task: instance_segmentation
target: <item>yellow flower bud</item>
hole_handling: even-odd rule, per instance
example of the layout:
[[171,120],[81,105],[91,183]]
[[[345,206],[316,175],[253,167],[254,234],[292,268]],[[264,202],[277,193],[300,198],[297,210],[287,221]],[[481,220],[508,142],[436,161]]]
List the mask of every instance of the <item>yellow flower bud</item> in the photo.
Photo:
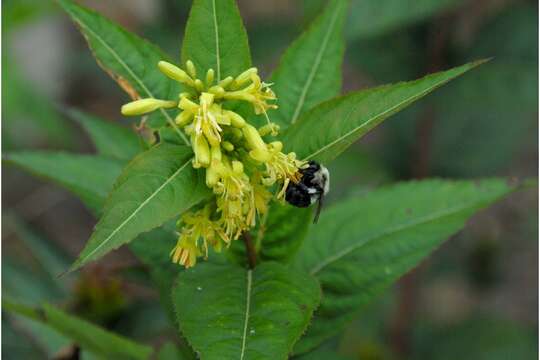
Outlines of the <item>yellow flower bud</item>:
[[241,130],[237,128],[233,128],[230,130],[233,136],[233,139],[236,141],[238,141],[243,138],[243,134]]
[[266,144],[265,144],[256,128],[251,125],[247,124],[244,124],[246,125],[242,128],[244,136],[250,149],[261,149],[266,150]]
[[229,76],[219,82],[218,85],[219,86],[225,89],[234,81],[234,78],[231,76]]
[[174,80],[192,87],[194,86],[194,81],[186,72],[174,65],[165,61],[159,61],[158,66],[159,70],[168,77]]
[[209,86],[213,83],[215,74],[213,69],[209,69],[207,72],[206,77],[206,85]]
[[178,126],[182,127],[188,124],[189,124],[193,117],[193,113],[192,113],[188,111],[182,111],[176,116],[175,121]]
[[121,111],[122,114],[128,116],[140,115],[148,113],[160,108],[170,108],[175,107],[177,103],[174,101],[169,101],[150,98],[133,101],[122,106]]
[[236,87],[240,87],[251,79],[252,75],[257,74],[258,70],[257,68],[253,67],[245,71],[235,78],[234,82],[234,86]]
[[203,82],[199,79],[196,79],[194,82],[194,86],[197,91],[202,92],[204,90],[204,86]]
[[186,68],[188,72],[192,78],[196,78],[196,69],[192,61],[188,60],[186,63]]
[[230,119],[231,123],[231,125],[237,128],[242,128],[245,126],[246,122],[243,118],[243,117],[236,113],[237,112],[229,111],[225,111],[226,116]]
[[227,141],[224,141],[221,143],[223,148],[227,151],[230,152],[234,150],[234,145],[231,143]]

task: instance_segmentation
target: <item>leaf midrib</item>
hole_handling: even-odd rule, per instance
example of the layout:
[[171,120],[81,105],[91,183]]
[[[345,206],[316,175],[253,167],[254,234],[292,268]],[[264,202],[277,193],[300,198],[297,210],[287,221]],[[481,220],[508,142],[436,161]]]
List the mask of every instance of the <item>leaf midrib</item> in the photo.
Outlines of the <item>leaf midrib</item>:
[[212,0],[213,20],[215,33],[216,55],[216,62],[217,78],[217,82],[221,82],[220,58],[219,34],[217,19],[216,3],[214,2],[217,0]]
[[99,250],[103,246],[107,243],[143,208],[164,188],[177,176],[178,176],[183,169],[190,163],[191,159],[189,159],[182,165],[159,187],[144,201],[117,227],[113,230],[109,236],[104,240],[91,252],[79,261],[79,263],[83,263],[87,259],[89,258]]
[[[95,32],[85,23],[71,11],[69,11],[74,20],[82,27],[91,35],[95,38],[109,51],[120,65],[125,68],[125,69],[139,85],[146,92],[148,97],[154,98],[154,96],[144,83],[132,70],[120,57],[108,43]],[[189,147],[190,143],[183,133],[180,131],[172,119],[167,112],[163,109],[159,109],[160,111],[170,124],[175,130],[185,143],[186,143]]]
[[461,212],[479,205],[480,202],[472,202],[462,206],[457,206],[437,213],[422,217],[415,221],[400,225],[394,227],[377,235],[373,236],[358,244],[354,244],[346,248],[316,265],[310,270],[310,274],[314,275],[321,271],[322,269],[354,251],[372,242],[384,237],[398,233],[409,228],[435,221]]
[[[390,113],[411,101],[413,101],[417,98],[422,97],[432,91],[432,90],[461,74],[457,74],[448,78],[445,78],[438,82],[427,88],[421,92],[409,97],[406,99],[380,113],[375,115],[364,122],[359,126],[354,128],[348,132],[329,143],[320,148],[316,151],[304,158],[304,160],[308,160],[327,150],[341,141],[346,138],[365,127],[369,126],[370,123]],[[349,113],[353,113],[359,105],[354,106]],[[349,117],[348,115],[347,121]]]
[[322,60],[322,56],[327,47],[330,36],[334,28],[340,10],[344,3],[340,3],[339,7],[336,10],[332,16],[331,22],[327,32],[324,37],[322,45],[318,52],[307,79],[302,89],[301,94],[291,120],[291,124],[294,124],[299,117],[300,111],[304,104],[307,92],[311,86],[317,70]]
[[240,360],[244,359],[246,344],[247,336],[247,332],[249,320],[250,312],[251,298],[252,276],[252,271],[251,269],[247,271],[247,282],[246,309],[244,322],[244,326],[242,340],[242,345],[241,349]]

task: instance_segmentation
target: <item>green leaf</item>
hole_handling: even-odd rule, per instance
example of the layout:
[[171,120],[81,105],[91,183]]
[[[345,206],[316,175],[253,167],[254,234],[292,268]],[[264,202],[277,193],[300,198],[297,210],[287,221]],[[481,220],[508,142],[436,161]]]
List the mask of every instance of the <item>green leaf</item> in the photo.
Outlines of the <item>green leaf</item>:
[[429,339],[429,341],[417,341],[415,348],[415,354],[414,359],[446,360],[463,359],[489,360],[524,359],[534,359],[538,357],[537,336],[536,331],[517,322],[506,319],[502,316],[492,315],[490,317],[474,315],[464,321],[444,327],[423,327],[418,330],[414,337],[420,339]]
[[330,359],[335,360],[351,360],[350,358],[342,355],[336,352],[331,350],[322,349],[318,349],[308,353],[293,357],[294,360],[326,360]]
[[99,156],[71,154],[67,153],[46,151],[27,151],[23,152],[13,152],[3,156],[7,163],[15,165],[31,173],[60,184],[81,198],[84,203],[91,209],[95,211],[101,209],[104,199],[112,187],[114,181],[121,171],[122,165],[120,161]]
[[309,226],[313,220],[312,208],[297,208],[287,204],[282,205],[278,202],[273,202],[269,209],[268,215],[263,219],[256,238],[256,248],[260,250],[259,256],[262,261],[270,261],[289,262],[295,255],[307,234]]
[[182,61],[192,60],[199,72],[205,72],[211,68],[215,70],[218,81],[229,76],[236,76],[251,67],[251,59],[246,32],[235,0],[194,0],[186,27],[182,50]]
[[360,307],[368,303],[397,279],[419,263],[444,241],[461,229],[473,214],[516,189],[503,180],[492,179],[480,181],[451,181],[437,180],[415,181],[379,189],[364,196],[357,196],[325,210],[317,226],[313,227],[298,254],[295,266],[319,278],[323,288],[323,300],[306,335],[298,344],[294,351],[301,353],[313,348],[340,330],[356,314]]
[[104,120],[92,115],[73,109],[68,111],[69,116],[81,124],[92,140],[99,154],[105,156],[125,160],[129,160],[141,151],[140,140],[134,132],[126,128],[109,121]]
[[71,339],[84,349],[86,349],[97,355],[107,358],[128,359],[148,359],[152,353],[152,348],[144,345],[138,344],[124,337],[107,331],[93,324],[86,321],[65,313],[51,306],[46,304],[39,308],[34,308],[8,301],[3,298],[2,303],[3,309],[47,325],[55,330],[59,333]]
[[359,138],[386,119],[449,81],[461,75],[467,71],[485,62],[484,59],[445,71],[429,75],[418,80],[383,86],[356,92],[322,103],[305,114],[292,126],[285,132],[283,140],[289,150],[295,151],[301,159],[315,159],[322,162],[330,161],[342,152]]
[[[158,70],[157,65],[160,60],[171,60],[158,47],[124,29],[96,12],[78,5],[70,0],[57,0],[60,5],[80,28],[99,65],[118,83],[121,88],[127,92],[132,99],[152,97],[152,98],[169,99],[176,98],[181,91],[181,87],[179,83],[169,79]],[[179,136],[189,145],[188,141],[184,134],[177,129],[172,117],[162,108],[158,114],[176,129]]]
[[177,276],[183,269],[183,267],[172,262],[170,257],[170,253],[176,243],[178,236],[172,231],[168,231],[163,228],[159,228],[146,233],[140,234],[137,240],[130,243],[130,249],[142,262],[147,267],[151,277],[160,295],[161,304],[169,317],[174,320],[174,311],[171,296],[171,289]]
[[31,147],[42,146],[46,144],[64,148],[72,147],[74,143],[73,138],[73,127],[60,116],[54,107],[53,102],[46,94],[41,94],[31,82],[25,79],[23,71],[7,50],[2,55],[2,89],[10,89],[2,97],[3,104],[2,113],[3,149],[22,149]]
[[352,39],[366,38],[390,32],[397,29],[405,26],[428,18],[444,11],[454,8],[464,1],[460,0],[418,0],[410,2],[399,0],[352,0],[351,7],[351,17],[347,31],[348,37]]
[[338,95],[341,90],[342,75],[341,70],[345,45],[343,34],[343,29],[347,12],[348,0],[332,0],[321,14],[299,38],[295,40],[282,57],[280,64],[272,76],[273,88],[278,98],[279,108],[272,113],[272,120],[278,124],[284,129],[297,121],[300,115],[317,104]]
[[[58,280],[57,276],[63,272],[69,265],[69,257],[61,248],[42,236],[37,234],[34,229],[14,212],[9,211],[5,211],[2,217],[2,222],[8,231],[13,232],[38,264],[37,270],[41,278],[45,277],[51,285],[60,290],[64,293],[66,284]],[[35,273],[33,277],[38,277]],[[42,278],[39,282],[44,282]]]
[[180,275],[173,291],[173,297],[180,329],[195,350],[206,360],[219,359],[286,359],[294,344],[304,331],[319,300],[320,290],[316,281],[303,273],[289,269],[277,263],[268,262],[260,265],[253,270],[247,270],[232,264],[220,265],[208,263],[198,264],[195,268],[187,270]]
[[137,156],[129,163],[115,183],[113,190],[105,204],[103,214],[95,228],[94,232],[76,261],[71,267],[70,271],[77,269],[89,262],[97,259],[124,244],[129,242],[141,233],[148,231],[163,224],[168,220],[188,209],[203,199],[209,193],[201,173],[192,168],[192,154],[190,147],[166,144],[161,144]]

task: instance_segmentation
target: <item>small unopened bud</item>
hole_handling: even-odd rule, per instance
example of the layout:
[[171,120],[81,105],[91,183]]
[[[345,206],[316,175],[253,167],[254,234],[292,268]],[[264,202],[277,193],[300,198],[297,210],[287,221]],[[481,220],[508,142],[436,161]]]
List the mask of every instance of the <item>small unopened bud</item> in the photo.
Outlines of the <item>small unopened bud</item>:
[[241,86],[250,80],[253,74],[257,74],[258,70],[254,67],[251,68],[245,71],[235,78],[234,82],[234,86],[236,87],[240,87]]
[[197,72],[196,74],[196,69],[192,61],[190,60],[189,59],[186,63],[186,68],[188,72],[192,78],[196,78]]
[[188,124],[189,124],[193,117],[193,113],[192,113],[188,111],[182,111],[176,116],[175,121],[178,126],[182,127]]
[[266,145],[264,141],[262,139],[256,128],[255,129],[252,125],[246,124],[242,129],[247,142],[250,149],[262,149],[266,150]]
[[160,108],[170,108],[175,107],[177,103],[174,101],[169,101],[150,98],[133,101],[122,106],[121,111],[122,115],[131,116],[140,115],[148,113]]
[[207,72],[206,77],[206,85],[209,86],[213,84],[215,74],[213,69],[209,69]]
[[260,130],[258,130],[261,136],[265,136],[269,134],[270,134],[273,136],[277,136],[280,128],[279,125],[278,125],[274,123],[269,123],[258,129]]
[[231,128],[231,130],[230,130],[233,136],[234,140],[238,141],[239,140],[243,138],[243,134],[241,130],[237,128]]
[[223,88],[226,89],[234,80],[235,79],[231,76],[229,76],[219,82],[218,85]]
[[197,91],[202,92],[204,90],[204,86],[203,82],[199,79],[196,79],[194,82],[194,86]]
[[234,150],[234,145],[231,143],[227,141],[224,141],[221,143],[223,148],[227,151],[230,152]]
[[232,126],[238,128],[242,128],[245,126],[246,122],[243,118],[243,117],[236,113],[237,112],[230,111],[226,111],[226,116],[229,117]]
[[170,78],[174,80],[185,84],[192,87],[194,86],[194,82],[192,78],[184,71],[178,67],[172,64],[165,61],[161,61],[158,63],[158,67],[161,72]]

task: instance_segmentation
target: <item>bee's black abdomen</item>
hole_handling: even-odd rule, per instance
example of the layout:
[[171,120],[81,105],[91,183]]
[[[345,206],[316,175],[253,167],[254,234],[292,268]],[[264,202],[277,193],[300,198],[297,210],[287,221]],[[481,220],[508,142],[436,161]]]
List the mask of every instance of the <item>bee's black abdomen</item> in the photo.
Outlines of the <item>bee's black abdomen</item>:
[[316,162],[314,161],[309,161],[306,167],[301,168],[299,171],[301,175],[300,181],[297,183],[290,182],[286,190],[285,200],[295,207],[307,207],[322,199],[323,196],[328,192],[329,184],[329,177],[328,170]]
[[307,190],[307,188],[304,184],[300,183],[298,184],[290,183],[287,188],[285,196],[285,200],[292,205],[298,207],[307,207],[311,205],[311,197]]

